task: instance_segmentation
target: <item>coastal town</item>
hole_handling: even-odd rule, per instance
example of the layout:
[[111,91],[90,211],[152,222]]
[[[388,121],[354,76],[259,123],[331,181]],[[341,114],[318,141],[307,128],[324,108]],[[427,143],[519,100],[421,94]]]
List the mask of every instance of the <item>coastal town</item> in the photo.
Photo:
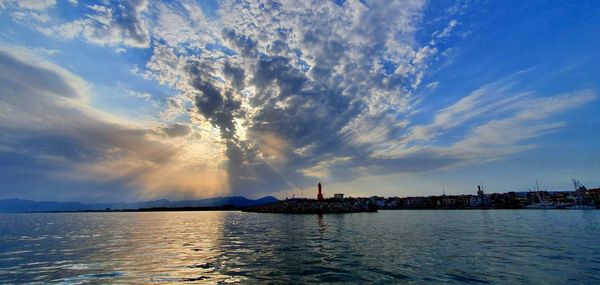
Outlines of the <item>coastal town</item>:
[[485,193],[481,185],[478,185],[475,194],[454,195],[448,195],[444,194],[436,196],[414,197],[391,197],[387,198],[375,196],[366,199],[372,203],[375,203],[379,209],[598,209],[600,205],[600,188],[587,189],[576,180],[573,181],[576,187],[573,191],[546,191],[537,189],[529,191],[516,192],[514,191],[503,193]]
[[295,198],[289,198],[275,203],[244,209],[244,211],[255,212],[280,213],[340,213],[363,212],[375,212],[379,209],[395,210],[406,209],[581,209],[588,210],[600,208],[600,188],[587,189],[578,179],[572,179],[574,189],[570,191],[548,191],[540,190],[536,180],[536,188],[525,192],[485,193],[482,185],[477,185],[475,194],[449,195],[443,194],[438,196],[402,197],[382,197],[378,196],[366,197],[344,197],[344,193],[335,193],[330,199],[324,196],[321,183],[318,183],[317,199]]
[[377,212],[378,207],[376,202],[363,198],[344,198],[342,194],[334,194],[334,197],[326,199],[322,190],[322,184],[318,182],[316,199],[306,199],[302,198],[298,199],[294,198],[258,206],[244,208],[241,210],[247,212],[270,213],[303,214],[345,213],[368,212]]

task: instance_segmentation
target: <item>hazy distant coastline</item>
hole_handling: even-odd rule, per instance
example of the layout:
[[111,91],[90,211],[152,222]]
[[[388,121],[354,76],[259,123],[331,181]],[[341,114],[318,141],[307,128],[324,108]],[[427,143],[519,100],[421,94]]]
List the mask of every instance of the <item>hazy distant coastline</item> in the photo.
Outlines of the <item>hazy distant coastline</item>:
[[36,201],[20,199],[16,198],[0,200],[0,213],[50,212],[95,212],[118,211],[163,211],[167,210],[172,211],[178,210],[182,211],[219,210],[233,210],[245,207],[267,204],[278,201],[275,197],[269,196],[254,200],[238,196],[231,197],[219,197],[196,200],[191,200],[171,201],[164,199],[140,202],[124,203],[86,203],[76,202]]
[[[370,204],[376,205],[378,209],[388,210],[443,209],[597,209],[600,204],[600,188],[588,189],[583,187],[573,191],[536,191],[496,193],[487,194],[480,190],[474,195],[467,194],[409,197],[382,197],[378,196],[366,197],[348,197],[341,199],[348,202],[357,203],[366,207]],[[245,208],[270,204],[278,202],[277,198],[269,196],[254,200],[238,196],[232,197],[219,197],[197,200],[170,201],[165,199],[128,203],[93,203],[44,201],[40,202],[15,198],[0,200],[0,213],[64,212],[149,212],[172,211],[222,211],[241,210]],[[291,201],[310,201],[314,199],[296,199],[285,199]],[[328,198],[327,201],[336,201],[336,198]]]

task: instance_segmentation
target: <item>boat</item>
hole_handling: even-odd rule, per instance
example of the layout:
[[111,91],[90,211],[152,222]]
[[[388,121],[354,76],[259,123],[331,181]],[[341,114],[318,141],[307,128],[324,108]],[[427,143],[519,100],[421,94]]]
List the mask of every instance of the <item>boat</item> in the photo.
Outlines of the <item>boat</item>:
[[538,182],[536,179],[535,183],[537,200],[540,202],[533,204],[531,204],[524,207],[527,209],[556,209],[557,205],[551,201],[547,201],[544,196],[540,194],[541,192],[539,188]]

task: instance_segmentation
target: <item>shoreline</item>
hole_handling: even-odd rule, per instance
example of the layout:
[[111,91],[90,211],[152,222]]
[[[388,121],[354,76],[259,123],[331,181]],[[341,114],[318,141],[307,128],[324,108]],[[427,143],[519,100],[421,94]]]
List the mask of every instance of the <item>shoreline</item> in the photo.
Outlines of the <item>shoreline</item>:
[[[21,212],[1,212],[0,214],[31,214],[54,213],[127,213],[150,212],[223,212],[229,211],[238,212],[258,213],[267,214],[300,214],[298,215],[307,214],[320,214],[318,213],[287,213],[246,211],[242,208],[228,209],[223,208],[207,209],[186,209],[178,208],[156,209],[147,208],[147,209],[108,210],[110,211],[101,210],[66,211],[43,211]],[[466,211],[476,210],[491,211],[498,210],[541,211],[595,211],[600,209],[575,209],[553,208],[542,209],[520,208],[409,208],[391,209],[381,208],[377,211],[445,211],[443,210],[452,211],[468,210]],[[328,213],[319,213],[322,214],[333,214],[356,213],[369,213],[369,211],[361,211],[359,212],[350,212]]]

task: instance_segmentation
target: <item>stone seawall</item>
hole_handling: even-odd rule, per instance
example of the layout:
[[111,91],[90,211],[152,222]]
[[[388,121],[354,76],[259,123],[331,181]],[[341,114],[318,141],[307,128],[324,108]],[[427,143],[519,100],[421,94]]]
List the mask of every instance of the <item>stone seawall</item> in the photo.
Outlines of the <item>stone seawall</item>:
[[304,199],[291,199],[270,204],[245,208],[241,210],[247,212],[272,213],[305,214],[343,213],[368,212],[377,212],[377,208],[376,205],[372,204],[365,205],[356,201],[328,199],[323,201]]

